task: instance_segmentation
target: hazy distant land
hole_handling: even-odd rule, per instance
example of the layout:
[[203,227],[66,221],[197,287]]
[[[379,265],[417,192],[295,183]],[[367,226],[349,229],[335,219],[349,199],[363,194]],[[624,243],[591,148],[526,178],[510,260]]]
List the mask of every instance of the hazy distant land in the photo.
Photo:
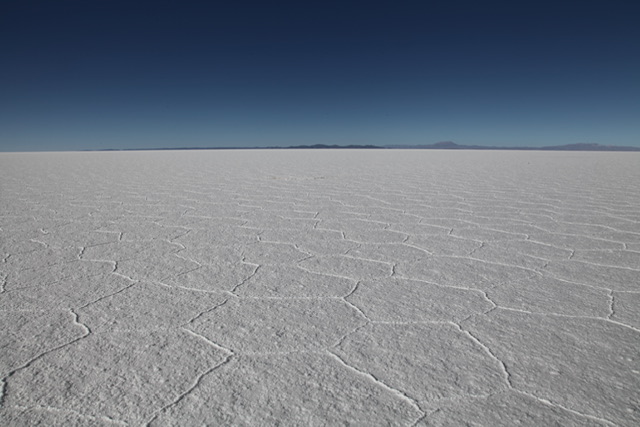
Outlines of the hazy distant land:
[[129,151],[152,150],[231,150],[254,149],[426,149],[449,150],[498,150],[547,151],[640,151],[640,147],[624,146],[602,145],[595,143],[582,143],[552,146],[533,147],[501,146],[462,145],[449,141],[444,141],[433,144],[421,145],[373,145],[369,144],[363,145],[335,145],[321,144],[286,146],[250,147],[239,147],[235,146],[223,147],[181,147],[159,148],[139,148],[87,150],[88,151]]

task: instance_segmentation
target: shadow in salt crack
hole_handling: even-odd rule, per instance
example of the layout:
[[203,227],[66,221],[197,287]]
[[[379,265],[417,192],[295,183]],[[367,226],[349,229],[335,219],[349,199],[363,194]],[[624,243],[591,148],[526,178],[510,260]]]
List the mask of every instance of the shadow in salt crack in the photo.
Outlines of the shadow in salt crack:
[[334,351],[347,363],[359,370],[369,373],[387,385],[403,392],[417,401],[426,403],[442,399],[453,399],[468,395],[487,394],[507,389],[500,364],[479,345],[453,324],[446,323],[420,324],[380,324],[370,323],[347,337]]
[[296,266],[282,265],[263,265],[236,291],[236,295],[250,297],[278,297],[282,298],[299,297],[340,297],[345,295],[355,286],[355,281],[350,279],[317,273],[313,273]]
[[197,424],[220,425],[276,425],[280,424],[329,425],[349,424],[358,425],[388,425],[397,424],[410,425],[422,415],[409,401],[339,362],[329,354],[296,353],[287,355],[249,356],[239,356],[204,377],[197,388],[179,402],[162,413],[152,422],[151,426],[172,426]]
[[94,332],[109,331],[164,329],[178,327],[184,324],[200,313],[225,301],[230,296],[220,293],[200,292],[147,283],[139,283],[121,292],[80,309],[79,314],[83,322]]
[[556,407],[532,397],[513,391],[507,391],[484,397],[469,397],[465,399],[437,403],[437,410],[420,422],[416,426],[456,426],[468,424],[469,420],[473,420],[478,425],[494,426],[503,425],[522,425],[524,419],[529,426],[546,426],[557,425],[579,427],[600,427],[609,426],[610,424],[585,417],[562,408]]
[[495,305],[485,298],[482,292],[441,286],[421,281],[392,278],[384,278],[379,280],[362,282],[347,300],[359,307],[372,321],[391,322],[452,321],[459,321],[472,315],[488,311]]
[[446,286],[481,289],[486,290],[498,284],[511,282],[521,279],[525,279],[533,275],[537,274],[534,270],[464,257],[433,256],[419,263],[399,263],[396,269],[398,275],[405,278],[422,280]]
[[278,299],[232,298],[225,304],[199,317],[188,328],[222,346],[240,353],[262,353],[315,351],[328,348],[353,329],[366,323],[366,319],[354,308],[343,300],[335,298],[309,299],[288,298]]
[[563,317],[550,315],[538,315],[497,309],[486,315],[473,317],[463,322],[463,326],[486,345],[508,367],[513,387],[572,410],[595,417],[603,418],[620,425],[639,425],[640,414],[637,410],[637,403],[640,399],[640,381],[637,374],[638,360],[638,332],[605,320]]
[[4,378],[11,372],[40,355],[83,336],[86,332],[73,322],[73,317],[69,310],[51,312],[29,311],[9,312],[0,310],[0,322],[3,326],[0,330],[0,341],[2,345],[2,356],[0,356],[0,377]]
[[390,276],[393,272],[391,263],[368,260],[346,256],[327,256],[325,257],[314,257],[301,261],[298,265],[309,271],[324,274],[340,276],[350,278],[356,280],[364,280]]
[[638,279],[640,276],[640,270],[635,270],[619,267],[595,265],[591,263],[574,260],[566,261],[554,261],[549,263],[542,271],[560,279],[580,283],[591,286],[614,290],[615,291],[638,291]]
[[210,368],[226,359],[228,354],[179,329],[160,331],[122,331],[115,333],[93,333],[85,338],[37,360],[27,369],[17,372],[10,380],[11,393],[7,393],[5,402],[7,406],[64,408],[91,417],[105,416],[133,424],[140,425],[154,413],[172,401],[175,396],[191,387],[192,382]]

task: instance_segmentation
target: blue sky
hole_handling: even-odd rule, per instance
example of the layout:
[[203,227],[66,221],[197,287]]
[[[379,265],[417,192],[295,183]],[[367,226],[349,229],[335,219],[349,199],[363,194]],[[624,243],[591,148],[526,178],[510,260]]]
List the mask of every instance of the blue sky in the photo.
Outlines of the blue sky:
[[0,151],[67,150],[113,148],[257,146],[312,144],[427,144],[448,140],[463,144],[510,146],[538,146],[593,142],[608,145],[640,146],[640,8],[630,1],[478,2],[459,1],[381,2],[265,2],[237,1],[231,2],[80,0],[35,1],[25,0],[0,5]]

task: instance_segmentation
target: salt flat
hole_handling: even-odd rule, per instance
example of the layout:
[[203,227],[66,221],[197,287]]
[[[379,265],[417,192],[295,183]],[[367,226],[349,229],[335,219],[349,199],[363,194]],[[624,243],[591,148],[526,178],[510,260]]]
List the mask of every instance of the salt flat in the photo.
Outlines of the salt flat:
[[0,154],[0,377],[2,382],[0,424],[9,426],[48,425],[158,425],[485,425],[640,426],[640,155],[633,153],[357,150],[242,151],[197,151]]

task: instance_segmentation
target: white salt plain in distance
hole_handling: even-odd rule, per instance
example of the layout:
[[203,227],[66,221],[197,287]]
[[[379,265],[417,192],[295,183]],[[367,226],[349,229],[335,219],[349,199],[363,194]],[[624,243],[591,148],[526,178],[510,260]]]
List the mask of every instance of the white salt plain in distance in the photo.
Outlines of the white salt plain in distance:
[[9,426],[214,425],[495,425],[632,426],[640,425],[640,154],[628,153],[393,150],[216,150],[208,151],[173,151],[0,154],[0,424]]

